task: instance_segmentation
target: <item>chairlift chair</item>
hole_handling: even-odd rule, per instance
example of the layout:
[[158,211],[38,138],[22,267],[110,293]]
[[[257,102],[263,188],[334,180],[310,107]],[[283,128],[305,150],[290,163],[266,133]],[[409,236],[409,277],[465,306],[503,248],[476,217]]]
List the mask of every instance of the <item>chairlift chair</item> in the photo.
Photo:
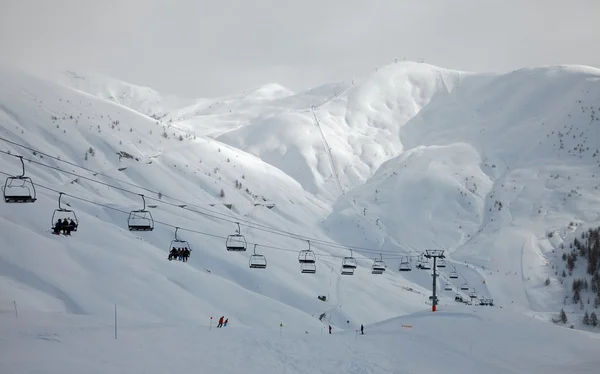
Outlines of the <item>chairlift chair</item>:
[[64,228],[70,230],[68,231],[76,232],[78,227],[78,220],[74,211],[69,209],[63,208],[61,204],[61,199],[64,193],[60,191],[58,202],[58,209],[54,210],[52,217],[52,231],[57,232],[63,228],[57,228],[56,225],[59,219],[65,221],[69,218],[74,224],[74,226],[68,226]]
[[298,257],[299,263],[304,264],[314,264],[316,261],[316,257],[314,253],[310,248],[310,241],[306,241],[308,242],[308,249],[306,250],[301,250],[299,253]]
[[341,271],[341,275],[353,275],[354,273],[355,268],[347,267],[343,267],[342,265]]
[[301,273],[310,274],[315,274],[316,272],[316,267],[315,263],[303,262],[305,263],[301,263]]
[[22,174],[18,176],[8,177],[5,182],[3,190],[4,200],[7,203],[32,203],[37,200],[36,195],[35,187],[31,179],[31,178],[25,176],[25,167],[22,156],[18,156],[22,165]]
[[154,221],[151,213],[146,210],[146,205],[144,195],[140,194],[143,201],[143,208],[139,210],[134,210],[130,212],[128,220],[128,226],[130,231],[152,231],[154,228]]
[[456,271],[452,271],[451,273],[450,271],[449,278],[453,279],[457,279],[458,277],[458,273]]
[[472,289],[472,290],[469,295],[470,298],[473,299],[477,298],[477,294],[475,289]]
[[256,254],[256,244],[254,244],[254,254],[250,256],[249,262],[249,266],[250,268],[261,269],[266,269],[267,265],[267,261],[265,256],[260,254]]
[[185,248],[189,250],[190,252],[192,251],[191,247],[187,241],[181,240],[179,239],[177,234],[178,232],[179,227],[176,227],[175,234],[175,239],[171,241],[171,246],[170,244],[169,251],[170,251],[174,248]]
[[374,260],[374,262],[372,266],[372,274],[383,274],[387,267],[385,263],[382,258],[382,256],[380,253],[380,260]]
[[436,262],[436,266],[439,268],[445,268],[446,266],[446,261],[443,259],[438,259]]
[[353,256],[352,258],[352,250],[350,250],[350,257],[344,257],[342,260],[342,269],[352,270],[354,273],[354,269],[356,269],[357,263],[356,265],[356,260]]
[[245,237],[241,234],[240,225],[236,221],[237,227],[236,234],[228,235],[226,242],[226,249],[229,251],[246,251],[247,247],[247,243]]
[[467,283],[465,283],[461,285],[461,290],[469,290],[469,287]]
[[412,267],[408,257],[402,257],[399,268],[399,271],[411,271],[412,269]]
[[452,285],[450,283],[446,283],[445,288],[443,288],[447,291],[451,291],[452,289]]

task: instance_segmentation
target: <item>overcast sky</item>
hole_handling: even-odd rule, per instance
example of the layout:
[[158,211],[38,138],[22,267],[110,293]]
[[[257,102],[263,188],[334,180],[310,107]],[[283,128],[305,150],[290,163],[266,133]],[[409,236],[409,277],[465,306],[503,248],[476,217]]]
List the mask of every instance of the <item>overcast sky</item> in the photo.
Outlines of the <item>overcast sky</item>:
[[600,65],[600,0],[274,0],[0,0],[0,62],[18,65],[28,69],[51,69],[66,68],[92,70],[137,84],[152,87],[162,92],[193,96],[212,96],[230,93],[275,81],[296,91],[328,82],[358,77],[394,60],[424,58],[426,62],[443,67],[472,71],[506,71],[529,66],[564,64]]

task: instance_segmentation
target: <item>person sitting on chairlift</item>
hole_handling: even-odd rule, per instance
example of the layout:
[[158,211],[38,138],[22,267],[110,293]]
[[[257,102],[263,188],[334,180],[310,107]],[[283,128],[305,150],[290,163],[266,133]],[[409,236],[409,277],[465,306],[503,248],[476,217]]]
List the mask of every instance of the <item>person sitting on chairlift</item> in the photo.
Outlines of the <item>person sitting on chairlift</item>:
[[175,258],[177,257],[177,251],[175,247],[173,247],[170,252],[168,258],[169,261],[171,261]]
[[64,225],[62,220],[60,219],[58,219],[54,226],[53,233],[57,235],[59,235],[63,229]]
[[69,236],[71,231],[75,231],[77,227],[77,225],[74,220],[70,220],[69,225],[68,223],[67,230],[68,234]]
[[186,262],[187,262],[189,257],[190,257],[190,252],[189,248],[184,248],[183,251],[183,261]]
[[67,218],[64,218],[62,226],[63,234],[69,236],[71,235],[71,231],[74,229],[75,225],[75,224],[71,219]]

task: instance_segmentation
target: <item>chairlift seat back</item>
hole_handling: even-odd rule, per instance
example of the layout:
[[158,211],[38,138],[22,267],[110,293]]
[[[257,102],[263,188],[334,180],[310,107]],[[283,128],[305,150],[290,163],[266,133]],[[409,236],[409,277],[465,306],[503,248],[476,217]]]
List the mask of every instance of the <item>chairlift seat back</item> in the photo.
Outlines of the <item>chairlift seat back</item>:
[[311,250],[301,250],[299,254],[298,259],[301,264],[314,264],[316,259],[314,252]]
[[3,191],[4,199],[6,203],[32,203],[37,200],[36,195],[35,188],[32,181],[29,177],[8,177],[5,182],[5,185]]
[[229,235],[226,242],[226,247],[228,251],[246,251],[247,249],[247,244],[244,236],[239,234],[235,234],[233,235]]

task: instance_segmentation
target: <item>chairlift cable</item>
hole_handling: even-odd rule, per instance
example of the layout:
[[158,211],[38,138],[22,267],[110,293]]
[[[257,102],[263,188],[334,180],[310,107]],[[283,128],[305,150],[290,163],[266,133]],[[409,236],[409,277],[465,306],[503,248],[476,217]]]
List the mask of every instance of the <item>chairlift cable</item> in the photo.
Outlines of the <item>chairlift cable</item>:
[[[107,209],[129,215],[130,212],[108,205],[104,204],[81,197],[68,193],[62,192],[63,196],[67,196],[71,198]],[[227,239],[227,237],[178,226],[160,221],[153,221],[157,224],[173,228],[177,228],[180,230],[192,233],[211,237],[219,239]],[[299,253],[297,249],[290,249],[271,245],[249,242],[246,244],[253,245],[255,244],[266,248],[287,252]],[[61,193],[61,191],[39,184],[35,184],[40,188],[59,194]],[[343,258],[343,256],[323,254],[319,254],[318,257],[337,258]],[[393,255],[385,258],[392,259],[399,258],[400,252],[397,257]],[[13,175],[0,170],[0,174],[10,176]]]
[[[209,210],[193,204],[186,203],[185,201],[170,197],[162,194],[162,197],[185,203],[186,207],[183,207],[179,204],[169,203],[161,199],[145,196],[148,199],[185,210],[208,217],[217,219],[232,223],[248,222],[248,224],[243,223],[242,225],[247,226],[254,225],[257,230],[295,239],[304,240],[309,239],[318,244],[334,248],[345,249],[354,249],[361,252],[370,253],[381,253],[379,252],[394,254],[404,252],[379,250],[364,247],[345,245],[334,242],[329,242],[324,240],[308,237],[283,230],[278,229],[255,222],[248,221],[217,212],[206,213],[191,209],[186,206],[190,206],[203,210]],[[35,164],[45,167],[95,183],[121,191],[139,196],[141,194],[120,187],[56,167],[42,163],[38,161],[29,159],[23,159]],[[141,189],[157,194],[159,193],[113,177],[107,176],[122,183],[134,186]],[[75,164],[47,155],[49,157],[68,164],[79,167]],[[1,153],[14,157],[22,158],[22,156],[14,155],[8,152],[0,150]],[[86,168],[80,167],[95,174],[106,176],[105,174]],[[217,216],[215,214],[233,218],[229,219]],[[0,140],[7,141],[5,138],[0,137]],[[45,153],[34,150],[36,152],[46,155]],[[18,144],[8,141],[12,144],[18,145]],[[24,148],[32,150],[28,146]]]

